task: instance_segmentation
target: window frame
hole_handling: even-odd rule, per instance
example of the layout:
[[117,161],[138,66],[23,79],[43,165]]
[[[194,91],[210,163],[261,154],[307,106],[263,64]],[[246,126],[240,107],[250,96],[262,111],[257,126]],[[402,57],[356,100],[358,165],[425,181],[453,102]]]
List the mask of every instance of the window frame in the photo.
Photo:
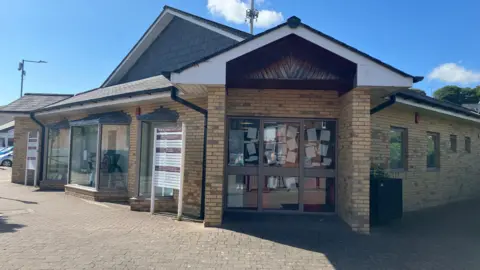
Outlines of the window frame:
[[391,137],[389,136],[388,147],[389,151],[389,158],[388,167],[390,171],[394,171],[399,172],[408,171],[408,129],[406,128],[395,126],[390,126],[389,133],[389,134],[393,131],[400,131],[401,133],[401,148],[402,152],[401,153],[401,157],[402,167],[398,168],[393,168],[391,167],[390,156],[390,141]]
[[465,144],[464,146],[466,154],[467,153],[471,153],[471,137],[467,136],[465,136],[464,144]]
[[[426,165],[427,171],[438,171],[440,168],[440,160],[441,156],[440,151],[440,133],[436,132],[427,131],[427,154]],[[429,136],[434,136],[434,147],[435,161],[435,165],[434,167],[430,167],[428,163],[428,144]]]
[[[457,153],[458,149],[458,140],[457,135],[453,134],[451,134],[450,137],[450,149],[453,153]],[[454,144],[452,143],[453,141],[454,143]]]

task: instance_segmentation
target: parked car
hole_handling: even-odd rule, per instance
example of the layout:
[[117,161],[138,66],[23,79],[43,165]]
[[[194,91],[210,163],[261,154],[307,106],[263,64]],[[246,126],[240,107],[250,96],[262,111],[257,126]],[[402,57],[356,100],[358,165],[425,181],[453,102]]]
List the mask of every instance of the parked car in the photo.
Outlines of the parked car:
[[9,146],[11,147],[7,147],[0,150],[0,156],[1,156],[8,153],[13,151],[13,146]]
[[11,167],[13,163],[13,154],[8,154],[10,155],[4,155],[0,157],[0,166]]

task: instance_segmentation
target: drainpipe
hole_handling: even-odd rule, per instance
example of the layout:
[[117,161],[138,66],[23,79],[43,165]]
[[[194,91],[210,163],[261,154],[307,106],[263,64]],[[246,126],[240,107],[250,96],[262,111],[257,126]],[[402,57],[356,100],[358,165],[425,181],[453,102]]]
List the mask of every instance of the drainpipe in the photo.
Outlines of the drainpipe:
[[44,146],[45,140],[45,127],[35,116],[34,112],[30,112],[30,116],[31,120],[41,127],[41,133],[39,145],[40,145],[39,162],[39,179],[38,183],[40,183],[42,180],[43,182],[43,172],[44,154],[45,144]]
[[383,103],[382,103],[374,108],[370,110],[370,114],[372,115],[389,107],[396,103],[396,97],[397,96],[393,95],[391,96],[390,96],[389,100]]
[[183,99],[178,96],[178,90],[176,87],[172,87],[171,94],[171,99],[174,101],[179,103],[200,113],[204,115],[204,137],[203,142],[202,165],[202,172],[201,195],[201,200],[200,219],[204,219],[205,205],[205,199],[206,177],[206,155],[207,135],[207,131],[208,111],[190,102]]

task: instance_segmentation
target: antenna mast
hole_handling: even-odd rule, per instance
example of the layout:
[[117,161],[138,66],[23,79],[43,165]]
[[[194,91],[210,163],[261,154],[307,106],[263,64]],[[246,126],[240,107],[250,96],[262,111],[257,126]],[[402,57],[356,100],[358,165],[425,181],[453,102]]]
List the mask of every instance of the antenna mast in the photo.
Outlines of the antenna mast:
[[254,2],[254,0],[251,0],[251,5],[250,9],[247,9],[246,12],[246,21],[249,21],[250,27],[250,32],[253,36],[254,32],[254,21],[258,19],[259,13],[259,11],[255,9]]

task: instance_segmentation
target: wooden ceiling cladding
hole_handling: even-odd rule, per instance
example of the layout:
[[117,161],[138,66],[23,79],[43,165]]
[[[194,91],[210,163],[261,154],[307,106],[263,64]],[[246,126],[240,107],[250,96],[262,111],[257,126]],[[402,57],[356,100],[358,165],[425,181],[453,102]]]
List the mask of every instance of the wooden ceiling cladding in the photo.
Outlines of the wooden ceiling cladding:
[[339,80],[340,77],[332,73],[327,70],[322,69],[318,67],[306,60],[299,59],[292,55],[289,55],[259,70],[253,72],[245,76],[246,79],[273,79],[306,80]]
[[302,38],[292,34],[288,36],[242,56],[227,63],[227,87],[232,88],[248,87],[253,88],[288,89],[313,89],[336,90],[340,92],[345,92],[353,88],[356,71],[356,64],[314,44]]

